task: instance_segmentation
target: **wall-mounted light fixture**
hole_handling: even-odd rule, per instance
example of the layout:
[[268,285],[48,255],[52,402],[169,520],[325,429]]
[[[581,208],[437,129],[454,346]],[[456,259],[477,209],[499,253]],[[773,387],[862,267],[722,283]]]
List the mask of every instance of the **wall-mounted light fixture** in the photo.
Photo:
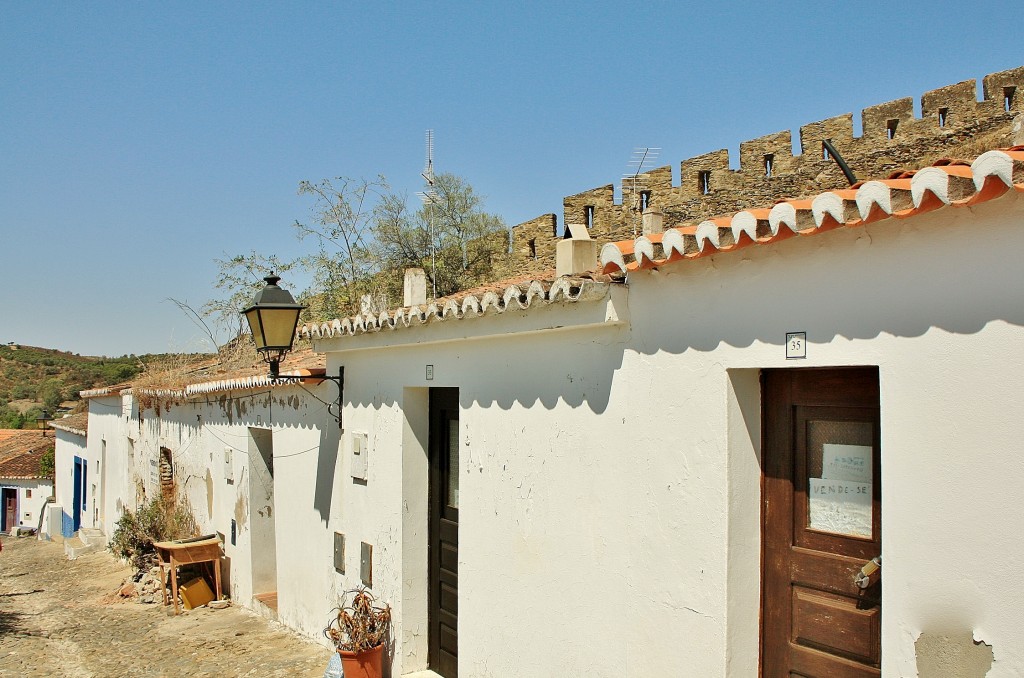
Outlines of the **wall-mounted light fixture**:
[[43,431],[43,435],[45,436],[47,425],[48,422],[53,420],[53,418],[48,411],[45,409],[40,412],[38,417],[36,418],[37,428]]
[[280,364],[292,349],[300,313],[307,307],[297,304],[290,292],[277,286],[281,278],[272,272],[263,279],[268,284],[255,295],[251,306],[241,311],[248,322],[256,348],[270,368],[269,377],[274,382],[294,381],[298,382],[328,380],[337,384],[339,390],[334,417],[342,429],[342,400],[344,385],[344,366],[340,367],[338,376],[308,376],[280,375]]

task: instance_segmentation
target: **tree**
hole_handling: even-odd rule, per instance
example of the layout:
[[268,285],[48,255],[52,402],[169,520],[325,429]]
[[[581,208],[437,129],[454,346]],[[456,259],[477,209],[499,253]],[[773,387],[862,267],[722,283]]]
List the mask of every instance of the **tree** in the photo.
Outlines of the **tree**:
[[40,468],[39,470],[40,476],[53,479],[55,468],[55,451],[53,447],[51,447],[45,450],[40,460]]
[[[205,331],[215,350],[227,340],[235,339],[244,333],[246,329],[240,311],[249,305],[253,297],[264,284],[263,279],[269,272],[286,273],[296,266],[296,262],[283,261],[274,255],[265,256],[252,250],[249,254],[241,254],[214,260],[219,270],[215,287],[223,292],[223,296],[206,302],[199,313],[183,302],[171,299]],[[203,318],[212,318],[213,327],[208,326]]]
[[405,195],[388,194],[377,205],[374,223],[375,248],[381,271],[389,275],[394,284],[401,286],[401,271],[411,267],[423,268],[437,296],[443,297],[479,283],[492,271],[493,259],[508,250],[507,227],[501,217],[484,211],[482,197],[461,177],[448,173],[435,176],[434,190],[428,194],[430,198],[416,213],[409,213]]
[[379,269],[370,245],[371,229],[374,212],[373,206],[389,188],[383,176],[379,176],[374,180],[345,178],[325,179],[317,183],[300,181],[298,194],[313,196],[315,205],[311,208],[312,222],[306,223],[295,220],[294,225],[301,239],[311,238],[316,241],[317,251],[305,257],[302,262],[312,275],[312,287],[303,298],[311,304],[311,315],[316,317],[355,313],[359,308],[362,296],[373,291],[372,277]]
[[[206,303],[198,313],[186,304],[173,300],[205,330],[213,343],[226,326],[234,339],[246,330],[239,313],[262,284],[261,279],[269,269],[282,273],[294,268],[306,269],[312,280],[310,287],[296,296],[300,302],[310,307],[302,318],[307,321],[355,314],[363,311],[375,313],[391,306],[389,299],[402,299],[403,273],[407,267],[423,268],[438,296],[445,296],[479,283],[491,273],[493,257],[508,251],[508,232],[501,217],[483,211],[483,200],[467,181],[450,173],[436,176],[432,202],[410,212],[407,195],[391,192],[383,176],[372,180],[339,177],[318,182],[300,181],[298,194],[312,196],[311,219],[306,222],[296,220],[293,225],[302,240],[313,239],[316,250],[291,263],[253,253],[217,260],[220,270],[216,286],[224,295]],[[214,318],[215,328],[207,326],[205,318]],[[368,308],[362,308],[367,297],[372,300]]]
[[38,388],[37,395],[37,399],[42,402],[45,409],[52,411],[56,410],[60,406],[63,397],[62,390],[60,381],[55,379],[48,379]]

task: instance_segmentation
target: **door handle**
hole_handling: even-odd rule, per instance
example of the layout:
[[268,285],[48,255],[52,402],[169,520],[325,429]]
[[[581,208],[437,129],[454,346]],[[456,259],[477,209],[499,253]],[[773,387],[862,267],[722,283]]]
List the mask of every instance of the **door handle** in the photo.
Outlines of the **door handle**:
[[881,568],[881,556],[879,555],[868,561],[858,572],[854,578],[854,583],[861,589],[867,589],[873,583],[874,575],[880,572]]

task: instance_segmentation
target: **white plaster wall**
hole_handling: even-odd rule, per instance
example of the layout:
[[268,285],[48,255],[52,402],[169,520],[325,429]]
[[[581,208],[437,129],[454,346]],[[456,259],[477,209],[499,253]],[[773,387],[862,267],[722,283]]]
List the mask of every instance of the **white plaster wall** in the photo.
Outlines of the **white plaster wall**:
[[[714,480],[700,485],[696,479],[725,479],[725,465],[701,448],[690,454],[670,443],[637,444],[654,406],[664,395],[664,385],[652,379],[652,367],[630,375],[620,368],[629,333],[614,327],[603,331],[556,333],[410,348],[331,355],[346,364],[346,428],[370,433],[370,478],[365,486],[348,479],[349,457],[344,455],[341,527],[352,544],[362,540],[374,544],[374,591],[399,610],[393,676],[425,666],[424,621],[425,563],[403,559],[401,530],[417,529],[402,517],[412,504],[425,501],[425,481],[418,482],[422,496],[410,496],[417,482],[403,482],[403,398],[429,386],[459,386],[461,402],[460,569],[459,577],[460,671],[476,676],[529,675],[620,675],[621,664],[607,661],[607,647],[623,648],[631,675],[712,674],[724,655],[722,607],[724,590],[724,552],[700,544],[725,543],[725,493]],[[725,422],[726,380],[720,374],[718,399],[693,405]],[[405,595],[416,597],[413,618],[403,616]],[[693,423],[702,441],[711,436],[712,424]],[[684,652],[679,644],[701,637],[700,651]],[[424,379],[424,365],[434,365],[434,381]],[[686,423],[657,424],[663,434]],[[670,638],[671,642],[650,643],[651,634]],[[415,624],[418,633],[407,635],[404,624]],[[417,409],[426,408],[426,399],[415,398]]]
[[[881,383],[884,586],[883,621],[883,675],[916,676],[914,641],[922,631],[967,631],[993,645],[996,661],[989,676],[1017,675],[1024,670],[1024,645],[1014,621],[1024,615],[1024,595],[1014,582],[1024,551],[1011,537],[1024,521],[1024,510],[1008,499],[1024,475],[1016,423],[1024,412],[1024,366],[1016,357],[1024,343],[1024,280],[1018,265],[1024,250],[1024,201],[1013,196],[968,210],[948,210],[910,220],[836,232],[743,252],[634,279],[629,303],[640,358],[657,356],[666,369],[651,377],[681,386],[683,394],[698,394],[722,367],[737,369],[804,366],[878,365]],[[808,331],[808,359],[797,363],[784,360],[784,335],[788,330]],[[756,636],[744,651],[746,667],[736,666],[735,676],[753,672]],[[753,618],[741,619],[743,605],[729,606],[736,621],[749,628]],[[671,378],[672,366],[689,367],[690,379]],[[743,592],[752,614],[758,608],[751,592]]]
[[70,516],[73,505],[73,482],[74,456],[84,457],[86,447],[86,437],[56,429],[54,469],[56,504],[61,505],[61,510]]
[[[253,507],[248,492],[248,426],[273,429],[279,611],[281,622],[315,638],[342,590],[359,584],[359,542],[374,545],[373,591],[397,610],[392,676],[425,667],[425,388],[457,385],[461,398],[460,668],[463,675],[656,675],[749,676],[757,671],[759,586],[759,369],[804,366],[878,365],[881,377],[884,575],[883,674],[915,676],[914,640],[920,632],[969,630],[994,647],[993,677],[1024,671],[1024,641],[1016,631],[1024,603],[1017,580],[1024,553],[1014,536],[1024,522],[1024,508],[1012,500],[1024,472],[1016,430],[1022,413],[1024,310],[1018,262],[1024,252],[1024,199],[1009,197],[987,204],[751,248],[633,277],[629,293],[629,326],[538,332],[460,341],[492,321],[514,330],[514,314],[325,342],[331,370],[346,365],[344,437],[319,401],[293,386],[198,397],[160,412],[144,411],[141,426],[119,398],[92,399],[87,452],[92,483],[100,440],[107,439],[108,464],[134,434],[134,456],[117,455],[132,474],[110,472],[106,512],[118,497],[126,506],[137,476],[151,497],[159,489],[150,472],[161,445],[175,452],[175,475],[205,530],[228,534],[232,517],[239,523],[236,545],[226,544],[234,598],[248,605],[253,554],[245,521]],[[351,478],[351,435],[368,433],[369,470],[366,483]],[[783,341],[790,329],[808,332],[808,359],[785,361]],[[541,308],[545,328],[572,324],[572,308]],[[333,571],[333,532],[346,534],[346,574]],[[373,341],[431,341],[437,329],[448,341],[374,349]],[[313,388],[320,400],[334,400],[333,383]],[[225,477],[224,447],[233,449],[232,481]],[[434,365],[434,380],[425,380],[426,364]]]
[[[338,596],[334,586],[332,533],[328,530],[337,442],[336,423],[327,415],[326,406],[315,398],[330,400],[336,397],[333,384],[325,383],[302,390],[293,386],[219,393],[177,400],[161,399],[159,415],[152,407],[142,409],[142,425],[131,417],[127,427],[134,438],[134,459],[121,455],[130,472],[121,474],[120,489],[113,493],[108,487],[108,501],[134,502],[136,481],[140,482],[148,499],[160,495],[158,468],[160,447],[171,449],[176,485],[181,496],[187,498],[202,532],[224,534],[227,563],[225,574],[235,603],[252,607],[254,559],[277,558],[278,615],[283,623],[310,637],[318,637]],[[269,515],[275,523],[276,547],[253,549],[250,526],[254,510],[266,513],[266,505],[250,495],[249,427],[272,430],[274,453],[274,510]],[[232,519],[236,524],[235,544],[230,541]],[[225,449],[231,449],[229,474],[225,460]],[[124,434],[120,448],[129,447]]]
[[[78,453],[87,463],[86,485],[83,496],[86,501],[86,510],[82,513],[81,528],[100,528],[107,537],[113,534],[119,514],[110,508],[117,503],[112,497],[120,493],[116,487],[112,488],[111,477],[117,477],[125,466],[125,447],[122,442],[126,435],[127,424],[123,409],[129,396],[114,395],[89,399],[89,420],[85,448]],[[70,465],[64,477],[69,483],[73,481],[73,459],[66,461]],[[72,505],[72,488],[68,486],[65,510],[70,512]],[[106,463],[102,463],[104,444],[106,444]],[[95,496],[92,489],[95,485]]]
[[0,488],[8,488],[16,490],[17,511],[16,522],[16,527],[35,528],[39,526],[39,519],[48,497],[53,493],[53,486],[51,482],[34,479],[5,479],[0,482]]
[[[759,368],[878,365],[881,379],[884,572],[883,675],[915,676],[914,640],[921,631],[967,629],[994,646],[993,677],[1024,671],[1024,643],[1015,623],[1024,613],[1024,596],[1017,582],[1024,550],[1014,537],[1024,520],[1024,508],[1012,500],[1024,472],[1018,443],[1024,381],[1021,256],[1024,252],[1024,200],[1011,196],[987,204],[751,248],[633,277],[629,294],[629,328],[586,329],[381,349],[369,349],[376,337],[325,341],[330,369],[346,365],[346,428],[370,434],[370,466],[367,484],[353,483],[343,454],[333,525],[347,534],[350,552],[363,540],[375,545],[375,591],[402,611],[404,595],[414,599],[409,621],[398,616],[393,675],[423,666],[422,645],[402,627],[407,622],[421,632],[422,556],[404,557],[403,543],[419,548],[405,515],[418,481],[404,477],[402,440],[410,440],[403,400],[429,385],[461,388],[460,671],[466,675],[754,675],[757,669],[759,586]],[[808,359],[785,361],[785,332],[807,331]],[[430,326],[402,330],[411,341],[430,342]],[[351,567],[343,585],[356,584],[359,569]],[[488,318],[462,321],[467,333]],[[609,647],[621,654],[621,665],[608,661]],[[426,364],[434,365],[434,381],[425,381]]]

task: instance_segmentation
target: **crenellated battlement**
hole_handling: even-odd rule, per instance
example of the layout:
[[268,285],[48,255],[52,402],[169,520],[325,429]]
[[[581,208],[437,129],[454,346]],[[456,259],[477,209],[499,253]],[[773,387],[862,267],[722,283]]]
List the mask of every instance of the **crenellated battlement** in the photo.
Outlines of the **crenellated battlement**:
[[[897,170],[923,167],[943,158],[972,158],[985,150],[1024,143],[1024,66],[983,77],[983,100],[976,100],[977,81],[969,80],[926,92],[921,96],[921,117],[915,117],[913,99],[908,97],[864,108],[861,112],[861,135],[854,135],[853,114],[849,113],[806,124],[799,128],[800,155],[794,155],[792,134],[788,130],[769,134],[739,144],[739,169],[730,169],[730,153],[725,148],[681,161],[679,168],[679,185],[673,185],[671,167],[664,166],[640,175],[636,190],[623,181],[621,202],[616,202],[613,183],[571,195],[563,199],[563,223],[587,224],[593,238],[602,242],[634,238],[639,232],[643,207],[658,207],[665,213],[665,226],[694,223],[715,215],[730,213],[753,206],[767,206],[780,199],[796,197],[849,186],[844,173],[822,144],[827,139],[860,180],[884,177]],[[553,266],[557,236],[552,214],[513,227],[511,256],[516,264],[550,261]]]

